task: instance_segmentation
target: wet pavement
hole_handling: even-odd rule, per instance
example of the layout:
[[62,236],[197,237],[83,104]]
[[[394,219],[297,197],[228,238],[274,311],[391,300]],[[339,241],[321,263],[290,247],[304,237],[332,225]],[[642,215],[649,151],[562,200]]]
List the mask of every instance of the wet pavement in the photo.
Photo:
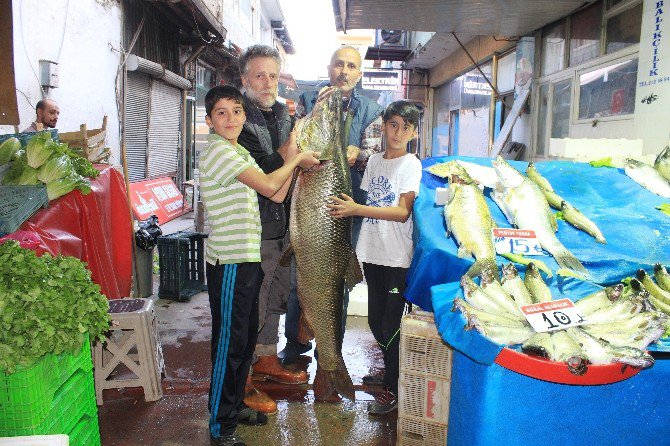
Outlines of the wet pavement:
[[[207,293],[198,293],[188,303],[156,299],[156,308],[167,374],[163,380],[164,398],[155,402],[145,403],[142,388],[110,389],[104,392],[104,405],[99,407],[100,432],[103,446],[117,446],[153,445],[160,446],[209,444],[207,404],[210,372],[209,343],[211,325]],[[376,446],[396,445],[397,410],[385,416],[371,416],[367,414],[367,405],[381,389],[362,385],[362,377],[370,373],[378,373],[383,366],[382,356],[367,325],[367,317],[348,316],[343,355],[356,390],[356,401],[315,402],[311,387],[316,370],[316,361],[312,358],[313,350],[302,357],[302,365],[308,372],[310,379],[309,384],[294,386],[267,382],[256,382],[256,386],[277,400],[278,412],[270,416],[267,426],[239,426],[238,433],[250,446],[319,445],[327,446],[354,445]],[[283,318],[280,327],[280,349],[283,348]],[[159,288],[156,280],[154,292]]]

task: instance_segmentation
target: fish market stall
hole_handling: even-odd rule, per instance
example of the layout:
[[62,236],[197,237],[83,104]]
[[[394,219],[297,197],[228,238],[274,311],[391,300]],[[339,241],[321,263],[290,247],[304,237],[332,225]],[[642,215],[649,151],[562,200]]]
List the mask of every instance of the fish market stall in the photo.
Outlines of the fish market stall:
[[[504,444],[508,445],[573,444],[584,442],[601,445],[653,443],[670,435],[670,411],[665,390],[670,382],[670,343],[667,336],[668,315],[662,312],[663,300],[656,300],[657,293],[667,297],[667,271],[662,266],[670,263],[670,217],[659,211],[665,200],[640,186],[617,168],[595,168],[587,164],[555,161],[535,164],[536,171],[549,181],[560,200],[555,207],[567,212],[566,201],[583,213],[603,232],[588,234],[558,219],[557,240],[584,265],[588,275],[575,278],[578,263],[565,261],[569,254],[543,255],[526,259],[543,261],[543,276],[535,266],[511,265],[507,259],[493,254],[496,265],[505,264],[501,285],[486,273],[486,263],[492,263],[490,256],[477,250],[473,258],[463,255],[468,242],[453,221],[445,223],[444,206],[435,203],[448,181],[424,171],[421,192],[415,204],[415,254],[408,278],[407,298],[425,309],[432,309],[439,334],[455,349],[452,376],[448,444]],[[544,321],[553,325],[552,331],[543,332],[521,314],[518,305],[527,316],[542,305],[555,306],[566,297],[566,306],[575,308],[580,323],[557,327],[565,321]],[[486,189],[483,196],[488,212],[472,212],[480,218],[490,212],[493,227],[510,228],[510,209],[496,190]],[[450,178],[452,193],[469,183]],[[448,157],[423,161],[424,167],[455,159]],[[468,158],[467,162],[491,167],[491,160]],[[526,163],[511,162],[519,172],[528,172]],[[530,301],[521,304],[519,297],[528,291]],[[477,283],[464,276],[467,272],[482,279]],[[480,313],[481,308],[492,303],[496,307]],[[448,209],[447,218],[453,218],[454,209]],[[523,289],[511,288],[516,280]],[[492,302],[478,301],[486,295]],[[635,328],[630,332],[623,330],[627,325]]]

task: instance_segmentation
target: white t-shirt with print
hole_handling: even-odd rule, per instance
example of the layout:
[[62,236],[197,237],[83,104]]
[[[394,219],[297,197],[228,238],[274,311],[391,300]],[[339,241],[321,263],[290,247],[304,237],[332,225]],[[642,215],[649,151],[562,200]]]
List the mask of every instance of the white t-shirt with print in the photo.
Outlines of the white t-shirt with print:
[[[385,207],[396,206],[402,193],[414,192],[418,197],[422,170],[420,161],[412,154],[407,154],[395,159],[383,159],[383,153],[373,154],[369,159],[361,183],[361,189],[367,191],[367,206]],[[357,257],[359,261],[384,266],[409,268],[413,254],[413,244],[412,237],[413,225],[411,215],[405,223],[364,217],[358,242],[356,248]]]

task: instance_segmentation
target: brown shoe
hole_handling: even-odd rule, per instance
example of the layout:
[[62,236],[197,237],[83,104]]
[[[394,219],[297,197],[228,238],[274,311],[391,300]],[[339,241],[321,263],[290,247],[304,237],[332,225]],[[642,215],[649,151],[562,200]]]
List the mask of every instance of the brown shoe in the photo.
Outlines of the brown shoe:
[[277,403],[264,392],[257,389],[254,386],[250,376],[246,380],[245,388],[244,403],[250,408],[256,411],[268,414],[273,414],[277,412]]
[[285,384],[303,384],[307,383],[308,379],[306,372],[302,370],[290,370],[283,366],[276,355],[269,356],[259,356],[257,361],[253,366],[253,378],[261,380],[270,380]]

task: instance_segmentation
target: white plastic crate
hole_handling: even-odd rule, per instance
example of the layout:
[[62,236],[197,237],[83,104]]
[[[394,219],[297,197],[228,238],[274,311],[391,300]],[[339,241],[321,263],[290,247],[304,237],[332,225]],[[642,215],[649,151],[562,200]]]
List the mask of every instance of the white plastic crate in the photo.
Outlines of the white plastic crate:
[[399,381],[399,393],[398,397],[399,411],[399,416],[403,416],[415,418],[419,420],[440,424],[446,427],[448,423],[450,398],[450,381],[432,376],[406,373],[401,373]]
[[37,435],[35,436],[5,437],[0,437],[0,446],[69,446],[69,439],[67,435]]
[[402,318],[400,334],[400,368],[398,405],[398,428],[397,433],[398,445],[409,446],[446,446],[449,414],[452,355],[452,350],[440,337],[435,326],[433,313],[415,311]]
[[398,418],[397,441],[397,446],[447,446],[447,427],[444,425],[436,424],[403,417],[400,414]]
[[400,334],[400,372],[425,374],[449,380],[451,379],[452,357],[452,349],[442,340],[435,327],[433,313],[421,311],[414,311],[402,318]]

